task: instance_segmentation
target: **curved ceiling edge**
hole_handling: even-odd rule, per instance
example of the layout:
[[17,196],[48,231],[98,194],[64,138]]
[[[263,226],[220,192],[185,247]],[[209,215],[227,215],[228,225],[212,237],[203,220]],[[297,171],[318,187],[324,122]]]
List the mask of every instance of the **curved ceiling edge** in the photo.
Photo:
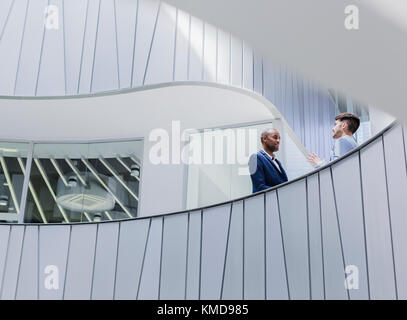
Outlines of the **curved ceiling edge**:
[[[174,120],[184,121],[185,126],[198,129],[261,121],[265,121],[282,117],[273,103],[258,93],[244,89],[227,85],[197,81],[185,81],[164,83],[123,90],[116,90],[93,94],[68,96],[26,97],[0,97],[0,112],[4,113],[4,123],[10,123],[8,128],[4,127],[0,132],[0,139],[10,141],[59,142],[81,142],[108,141],[124,139],[138,139],[144,137],[146,132],[153,127],[162,127],[166,124],[157,122],[157,118],[170,122]],[[192,121],[193,114],[197,110],[202,110],[203,118],[198,121]],[[217,115],[215,122],[213,114]],[[109,128],[107,135],[105,127]]]

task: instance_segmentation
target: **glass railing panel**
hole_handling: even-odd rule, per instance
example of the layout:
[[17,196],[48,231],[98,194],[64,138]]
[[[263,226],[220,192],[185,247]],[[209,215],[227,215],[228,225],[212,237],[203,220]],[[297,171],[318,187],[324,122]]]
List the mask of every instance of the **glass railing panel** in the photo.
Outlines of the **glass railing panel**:
[[0,222],[18,222],[20,214],[21,203],[21,199],[24,181],[26,159],[28,154],[29,144],[27,143],[0,142]]

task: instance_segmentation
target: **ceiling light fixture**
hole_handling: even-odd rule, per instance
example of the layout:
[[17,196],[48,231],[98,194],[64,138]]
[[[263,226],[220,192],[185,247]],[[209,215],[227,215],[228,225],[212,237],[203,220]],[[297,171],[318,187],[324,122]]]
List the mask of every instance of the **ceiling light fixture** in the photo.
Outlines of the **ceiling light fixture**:
[[16,149],[12,149],[0,147],[0,151],[6,152],[10,152],[15,153],[19,151]]
[[102,213],[98,212],[94,214],[93,221],[96,222],[100,222],[101,220],[102,215],[100,214]]
[[[56,200],[57,204],[66,209],[76,212],[85,212],[88,214],[99,213],[97,212],[112,210],[115,205],[115,200],[112,195],[103,188],[98,182],[96,178],[91,177],[90,176],[86,187],[78,181],[80,177],[71,172],[67,177],[68,187],[65,186],[61,178],[58,180]],[[116,184],[113,178],[101,175],[108,185],[112,185],[114,187]],[[85,172],[78,172],[79,176],[84,176]]]
[[130,174],[132,177],[139,178],[140,174],[140,169],[138,165],[136,164],[135,164],[131,166],[131,170]]
[[1,207],[5,207],[8,206],[8,196],[6,195],[0,195],[0,205]]
[[68,179],[68,183],[67,183],[69,187],[73,188],[77,186],[77,184],[78,180],[76,176],[70,176]]

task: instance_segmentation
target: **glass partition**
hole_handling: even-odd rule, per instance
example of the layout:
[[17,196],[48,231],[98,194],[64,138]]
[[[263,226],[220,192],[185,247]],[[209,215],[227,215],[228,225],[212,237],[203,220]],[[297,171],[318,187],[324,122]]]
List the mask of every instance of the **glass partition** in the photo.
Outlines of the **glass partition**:
[[137,216],[139,188],[143,142],[139,141],[119,142],[62,144],[48,143],[34,144],[33,156],[25,214],[25,222],[36,223],[62,223],[99,221],[132,218]]
[[20,216],[21,200],[23,186],[25,171],[25,165],[29,147],[29,143],[0,142],[0,222],[18,222]]
[[[276,119],[271,122],[230,128],[214,129],[210,129],[192,133],[189,136],[189,149],[188,151],[191,156],[191,160],[188,166],[187,194],[186,199],[186,208],[190,209],[222,202],[241,197],[251,194],[252,188],[248,165],[250,155],[257,152],[261,148],[260,137],[262,131],[269,128],[275,128],[281,132],[282,130],[282,124],[280,120]],[[285,166],[285,153],[280,151],[276,153]]]
[[306,157],[307,151],[300,141],[286,123],[280,119],[275,119],[269,122],[230,128],[211,129],[190,133],[189,138],[189,147],[188,151],[190,159],[188,166],[188,176],[186,190],[186,208],[191,209],[214,204],[246,196],[252,194],[252,186],[248,166],[249,157],[262,148],[260,137],[263,131],[272,127],[279,131],[281,136],[280,149],[275,155],[285,168],[289,181],[314,170],[311,164],[307,162]]

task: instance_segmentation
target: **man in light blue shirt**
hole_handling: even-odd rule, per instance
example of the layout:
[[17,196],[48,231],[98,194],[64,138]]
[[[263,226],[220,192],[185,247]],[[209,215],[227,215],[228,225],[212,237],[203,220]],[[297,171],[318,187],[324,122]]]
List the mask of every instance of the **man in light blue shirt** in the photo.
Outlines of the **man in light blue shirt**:
[[[342,113],[335,117],[335,123],[332,129],[335,142],[332,148],[330,162],[342,156],[358,146],[358,144],[353,136],[359,127],[360,123],[360,119],[357,115],[350,113]],[[327,161],[318,157],[315,153],[312,153],[307,156],[308,161],[313,164],[317,168],[326,165]]]

